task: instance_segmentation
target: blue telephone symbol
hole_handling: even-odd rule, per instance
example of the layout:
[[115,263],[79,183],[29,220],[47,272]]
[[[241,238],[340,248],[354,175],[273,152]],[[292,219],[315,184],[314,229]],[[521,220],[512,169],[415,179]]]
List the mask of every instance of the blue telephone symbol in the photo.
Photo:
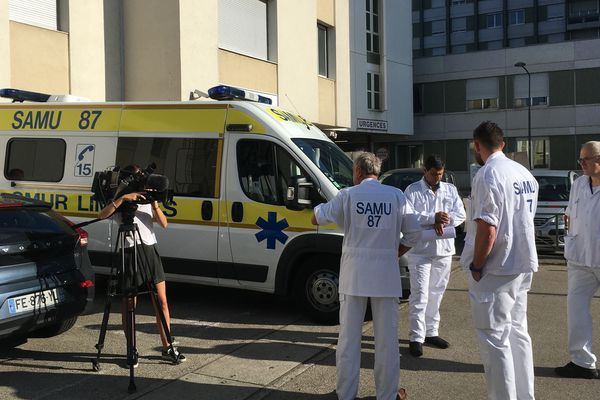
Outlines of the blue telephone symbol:
[[82,161],[84,158],[85,153],[89,151],[93,151],[94,150],[94,146],[92,145],[90,145],[86,147],[79,153],[78,158],[79,161]]

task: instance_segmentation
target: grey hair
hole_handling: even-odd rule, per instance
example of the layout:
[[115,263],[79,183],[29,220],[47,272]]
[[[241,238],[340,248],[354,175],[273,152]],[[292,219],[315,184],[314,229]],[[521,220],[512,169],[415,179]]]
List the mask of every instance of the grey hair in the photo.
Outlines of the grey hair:
[[600,156],[600,141],[589,141],[582,145],[582,148],[585,148],[591,151],[593,157],[594,156]]
[[369,175],[374,175],[379,176],[381,169],[381,160],[374,154],[370,152],[362,152],[354,161],[354,165],[360,169],[364,174]]

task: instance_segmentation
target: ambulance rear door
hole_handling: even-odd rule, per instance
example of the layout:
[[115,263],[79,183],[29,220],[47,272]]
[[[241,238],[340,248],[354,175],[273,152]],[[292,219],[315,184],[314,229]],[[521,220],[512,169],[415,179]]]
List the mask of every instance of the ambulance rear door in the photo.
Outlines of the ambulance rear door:
[[[120,115],[120,105],[77,103],[79,104],[51,103],[24,103],[0,106],[0,147],[4,152],[4,169],[0,181],[2,191],[39,199],[51,203],[54,209],[77,223],[96,218],[100,206],[92,197],[91,187],[95,172],[100,171],[114,164],[116,137]],[[87,225],[84,229],[89,233],[89,247],[93,264],[96,260],[96,252],[105,253],[110,251],[110,229],[107,221]]]

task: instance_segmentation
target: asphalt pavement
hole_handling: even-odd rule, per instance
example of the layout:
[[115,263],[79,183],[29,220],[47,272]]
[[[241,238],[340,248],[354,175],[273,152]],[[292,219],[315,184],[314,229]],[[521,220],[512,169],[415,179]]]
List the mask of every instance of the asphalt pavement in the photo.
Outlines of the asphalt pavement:
[[[140,366],[135,370],[137,393],[127,394],[128,371],[125,367],[125,342],[117,309],[112,312],[99,373],[91,370],[105,299],[99,296],[90,315],[82,316],[74,328],[56,338],[31,338],[28,343],[0,353],[0,399],[201,399],[222,400],[335,399],[335,348],[338,326],[318,326],[297,313],[289,302],[275,296],[244,291],[173,284],[168,287],[173,331],[188,361],[179,365],[172,365],[160,360],[160,346],[153,315],[147,300],[140,300],[137,331]],[[416,359],[408,354],[407,303],[400,304],[401,385],[407,389],[410,399],[486,399],[485,385],[478,347],[472,325],[467,289],[467,276],[455,266],[442,305],[440,335],[450,341],[451,347],[445,350],[425,347],[423,357]],[[537,399],[600,399],[600,380],[574,380],[555,377],[552,369],[569,361],[566,346],[566,268],[561,257],[546,257],[536,275],[529,297],[529,329],[533,340]],[[364,324],[362,364],[359,399],[374,399],[373,360],[373,342],[372,323]],[[592,303],[595,332],[600,332],[600,297],[596,296]],[[595,348],[600,350],[600,337],[597,333],[594,342]]]

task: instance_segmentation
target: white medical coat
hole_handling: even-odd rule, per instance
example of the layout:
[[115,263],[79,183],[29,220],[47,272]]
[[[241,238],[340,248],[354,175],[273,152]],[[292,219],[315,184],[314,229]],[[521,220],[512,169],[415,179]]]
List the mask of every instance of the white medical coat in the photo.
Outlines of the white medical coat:
[[[344,235],[340,268],[340,281],[339,290],[341,294],[368,297],[400,297],[402,292],[398,260],[398,248],[402,234],[417,240],[421,229],[411,205],[400,190],[393,187],[380,184],[376,179],[365,179],[358,185],[341,190],[330,202],[315,206],[314,213],[318,224],[334,223],[344,231]],[[409,239],[406,243],[413,243]]]
[[570,262],[582,266],[600,268],[600,224],[597,219],[600,215],[600,189],[596,187],[593,194],[590,185],[590,176],[582,176],[575,180],[571,189],[570,194],[569,203],[565,213],[570,218],[568,234],[565,237],[565,258]]
[[[471,195],[472,220],[480,219],[496,227],[496,239],[484,266],[487,273],[499,275],[508,275],[538,271],[538,261],[535,243],[534,217],[537,207],[538,183],[529,171],[518,163],[507,158],[502,152],[498,151],[492,154],[486,161],[485,165],[478,171],[473,180]],[[466,271],[473,260],[476,230],[472,230],[467,233],[465,244],[460,263]]]
[[[416,213],[420,214],[420,219],[424,229],[433,229],[435,221],[435,214],[440,211],[447,212],[450,216],[450,224],[455,227],[461,224],[465,219],[465,210],[461,199],[455,186],[449,183],[443,182],[439,183],[439,187],[434,193],[424,179],[409,185],[403,193],[411,203]],[[454,238],[447,238],[428,241],[420,241],[410,250],[410,254],[424,256],[447,256],[455,254]]]

